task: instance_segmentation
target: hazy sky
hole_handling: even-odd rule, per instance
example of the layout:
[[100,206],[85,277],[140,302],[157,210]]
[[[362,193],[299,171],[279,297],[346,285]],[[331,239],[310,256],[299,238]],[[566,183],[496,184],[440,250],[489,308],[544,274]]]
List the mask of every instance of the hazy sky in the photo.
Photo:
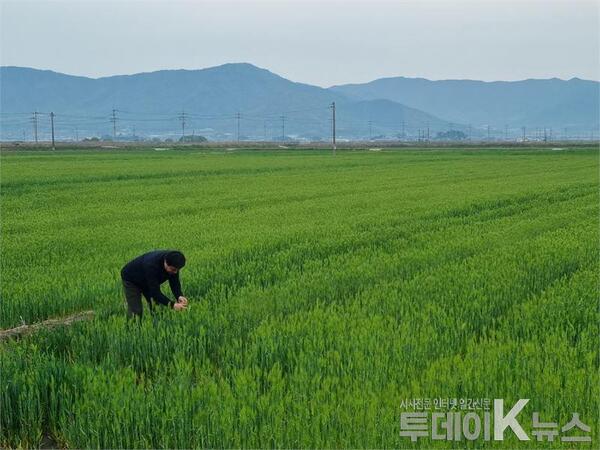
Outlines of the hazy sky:
[[179,68],[198,69],[230,62],[250,62],[292,80],[325,86],[366,81],[387,76],[423,77],[433,79],[463,78],[489,80],[514,80],[527,78],[574,77],[599,80],[599,2],[586,0],[553,1],[541,0],[505,1],[492,0],[332,1],[289,0],[271,1],[107,1],[1,0],[0,64],[33,67],[92,77]]

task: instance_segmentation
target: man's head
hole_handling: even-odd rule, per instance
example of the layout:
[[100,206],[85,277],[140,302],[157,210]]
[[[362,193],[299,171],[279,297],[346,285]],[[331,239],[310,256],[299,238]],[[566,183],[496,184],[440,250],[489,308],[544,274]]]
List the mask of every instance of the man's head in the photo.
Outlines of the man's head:
[[164,260],[164,267],[166,271],[170,274],[176,274],[179,270],[185,266],[186,262],[185,256],[181,252],[177,251],[172,251],[167,253]]

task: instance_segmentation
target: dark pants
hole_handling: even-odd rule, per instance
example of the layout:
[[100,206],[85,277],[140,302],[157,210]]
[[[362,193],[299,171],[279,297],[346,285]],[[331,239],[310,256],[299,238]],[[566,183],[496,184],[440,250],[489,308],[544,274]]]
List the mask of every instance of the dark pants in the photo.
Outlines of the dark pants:
[[143,312],[142,297],[142,290],[138,286],[131,282],[126,280],[122,279],[125,298],[127,309],[127,315],[129,320],[133,317],[136,316],[141,320]]

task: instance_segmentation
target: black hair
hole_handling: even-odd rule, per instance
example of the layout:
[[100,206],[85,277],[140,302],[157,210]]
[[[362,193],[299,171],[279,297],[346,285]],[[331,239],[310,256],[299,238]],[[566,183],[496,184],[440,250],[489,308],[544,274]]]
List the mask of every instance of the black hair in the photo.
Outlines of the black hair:
[[170,251],[170,252],[166,254],[165,259],[166,263],[170,266],[176,267],[176,268],[180,269],[184,267],[186,263],[186,261],[185,257],[182,252],[176,251]]

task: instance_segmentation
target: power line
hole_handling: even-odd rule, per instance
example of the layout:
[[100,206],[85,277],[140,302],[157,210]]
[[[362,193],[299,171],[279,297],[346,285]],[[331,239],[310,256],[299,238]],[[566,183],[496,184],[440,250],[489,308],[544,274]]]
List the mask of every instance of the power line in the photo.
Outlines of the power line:
[[178,116],[179,121],[180,119],[182,130],[182,143],[185,139],[185,127],[187,115],[184,110]]
[[267,140],[267,122],[265,119],[263,124],[264,130],[264,142],[268,141]]
[[51,127],[52,145],[52,149],[55,150],[55,142],[54,123],[54,113],[50,111]]
[[282,124],[282,143],[286,142],[285,141],[285,123],[286,117],[285,115],[281,115],[280,117]]
[[34,138],[36,145],[38,142],[38,114],[40,114],[36,111],[34,111],[32,116],[31,121],[33,125],[33,130]]
[[333,153],[335,156],[336,152],[336,107],[335,102],[332,102],[331,106],[332,112],[332,137]]
[[[365,121],[360,118],[353,119],[345,115],[341,121],[337,121],[337,110],[335,102],[331,102],[325,107],[300,109],[281,112],[279,116],[273,117],[271,113],[256,112],[247,114],[240,111],[229,113],[219,113],[211,115],[186,112],[174,113],[138,113],[111,108],[108,120],[112,125],[113,139],[117,139],[116,130],[118,121],[123,121],[121,128],[129,133],[132,128],[143,134],[148,130],[158,131],[167,137],[166,131],[181,126],[181,134],[183,138],[191,125],[191,118],[200,118],[217,121],[214,126],[205,128],[207,133],[213,133],[216,139],[221,139],[224,135],[222,131],[236,125],[235,137],[228,133],[230,139],[242,140],[241,125],[243,119],[249,122],[247,134],[249,140],[273,139],[280,119],[281,140],[285,142],[289,139],[286,134],[287,121],[291,118],[296,121],[294,130],[306,134],[300,136],[300,140],[315,139],[323,140],[323,136],[331,136],[331,145],[337,150],[337,138],[362,139],[366,134],[365,126],[368,122],[369,140],[388,137],[401,126],[403,139],[426,141],[436,138],[436,132],[446,129],[468,131],[469,140],[485,138],[486,130],[488,142],[497,141],[502,137],[505,141],[514,140],[522,133],[523,141],[534,139],[539,141],[550,142],[557,138],[564,139],[596,139],[599,132],[580,127],[560,128],[556,134],[552,128],[542,127],[529,127],[529,137],[525,126],[511,128],[507,122],[495,129],[495,134],[493,139],[491,124],[481,126],[464,125],[443,121],[408,120],[404,117]],[[38,143],[50,137],[50,130],[44,135],[45,120],[40,126],[40,118],[47,115],[56,140],[56,133],[58,129],[72,130],[69,134],[79,140],[79,134],[83,133],[82,137],[91,132],[103,134],[101,125],[106,124],[107,116],[97,116],[92,113],[66,114],[52,112],[41,112],[37,110],[31,113],[2,112],[0,116],[0,126],[11,136],[21,135],[23,128],[33,130],[32,141]],[[314,138],[307,133],[317,133]],[[273,128],[267,131],[267,124]],[[306,114],[302,111],[314,111]],[[177,132],[168,135],[177,136]]]
[[117,110],[113,108],[112,111],[112,115],[110,121],[112,122],[113,126],[113,140],[117,141],[116,140],[116,128],[117,118],[116,114]]

